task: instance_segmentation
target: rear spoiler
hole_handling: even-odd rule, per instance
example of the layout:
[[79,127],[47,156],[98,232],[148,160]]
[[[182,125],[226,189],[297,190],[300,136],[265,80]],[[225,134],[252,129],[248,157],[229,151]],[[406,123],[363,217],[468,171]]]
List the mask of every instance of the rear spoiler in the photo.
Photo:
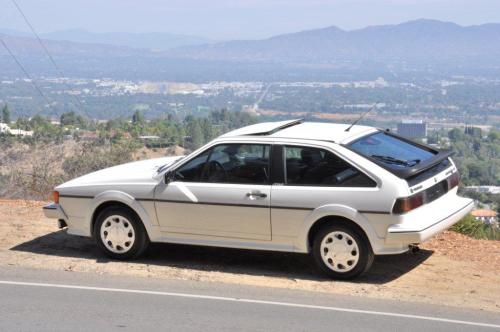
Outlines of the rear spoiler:
[[[435,153],[434,156],[412,167],[407,168],[403,169],[399,169],[393,168],[384,163],[377,159],[368,156],[362,155],[366,158],[383,168],[394,174],[399,177],[404,179],[408,179],[433,167],[454,154],[454,151],[450,150],[439,150],[426,144],[420,143],[409,139],[399,135],[393,133],[387,130],[379,130],[387,135],[389,135],[397,138],[408,143],[419,147],[430,152]],[[350,148],[349,145],[342,145],[345,147],[358,154],[358,152]]]
[[399,177],[405,179],[409,178],[425,171],[429,169],[438,164],[445,159],[446,159],[454,154],[454,152],[450,150],[444,150],[439,152],[433,157],[428,159],[423,162],[416,165],[412,167],[404,169],[396,169],[389,167],[381,162],[372,158],[368,158],[380,166],[388,170]]

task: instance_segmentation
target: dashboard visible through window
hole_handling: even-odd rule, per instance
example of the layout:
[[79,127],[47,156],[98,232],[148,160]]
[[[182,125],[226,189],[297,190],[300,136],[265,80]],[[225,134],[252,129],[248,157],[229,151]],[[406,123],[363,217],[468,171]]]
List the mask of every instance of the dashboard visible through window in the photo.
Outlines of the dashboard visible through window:
[[181,167],[176,173],[176,178],[181,181],[194,182],[224,183],[245,184],[269,184],[269,167],[270,163],[269,158],[270,146],[263,144],[222,144],[214,147],[208,150]]

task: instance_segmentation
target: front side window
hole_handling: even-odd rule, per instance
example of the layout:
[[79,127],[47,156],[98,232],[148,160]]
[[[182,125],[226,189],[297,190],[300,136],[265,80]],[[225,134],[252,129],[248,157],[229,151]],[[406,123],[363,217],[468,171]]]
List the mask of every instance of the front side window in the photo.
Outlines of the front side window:
[[410,168],[422,162],[435,156],[437,154],[414,144],[412,144],[403,140],[383,132],[379,132],[360,138],[349,145],[351,149],[363,155],[376,160],[391,168],[400,169]]
[[180,181],[197,182],[226,183],[243,184],[268,184],[269,180],[269,156],[270,146],[259,144],[223,144],[214,147],[200,155],[181,167],[176,173],[181,175],[176,175]]
[[269,153],[270,145],[248,144],[228,144],[214,147],[209,157],[204,174],[204,178],[207,182],[226,183],[251,184],[267,184],[269,181]]
[[374,181],[331,152],[321,149],[309,147],[285,146],[284,149],[285,167],[286,185],[330,186],[349,187],[372,187],[376,185]]
[[209,151],[205,151],[205,152],[188,162],[175,171],[175,179],[181,181],[194,182],[198,182],[202,180],[202,176],[205,165],[209,155]]

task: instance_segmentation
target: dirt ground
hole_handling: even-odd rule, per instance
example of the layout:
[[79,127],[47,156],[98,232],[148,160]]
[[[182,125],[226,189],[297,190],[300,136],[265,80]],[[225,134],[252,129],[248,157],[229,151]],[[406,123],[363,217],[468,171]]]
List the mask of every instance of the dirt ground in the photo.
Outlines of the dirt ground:
[[133,262],[119,262],[109,260],[96,249],[92,240],[68,235],[63,231],[58,230],[55,221],[44,217],[41,210],[42,202],[0,200],[0,266],[10,266],[119,275],[129,275],[156,278],[185,279],[212,282],[233,283],[314,291],[448,305],[500,312],[500,241],[477,240],[452,232],[446,232],[423,245],[418,253],[379,257],[368,274],[352,282],[331,281],[320,275],[307,255],[162,244],[153,245],[144,258]]

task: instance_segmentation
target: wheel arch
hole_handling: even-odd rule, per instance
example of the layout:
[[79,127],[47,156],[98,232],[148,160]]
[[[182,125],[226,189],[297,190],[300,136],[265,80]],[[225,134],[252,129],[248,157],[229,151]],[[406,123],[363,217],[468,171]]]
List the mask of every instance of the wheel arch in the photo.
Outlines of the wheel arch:
[[364,238],[367,242],[371,248],[371,242],[363,228],[359,226],[356,222],[345,217],[336,215],[328,215],[330,216],[325,216],[316,221],[309,230],[307,238],[307,244],[309,251],[312,248],[314,239],[316,235],[321,229],[327,225],[333,224],[338,225],[344,225],[352,227],[358,231]]
[[93,235],[93,231],[95,223],[99,214],[105,209],[112,206],[116,206],[124,208],[134,214],[143,225],[149,238],[152,239],[158,237],[158,231],[153,222],[147,210],[134,198],[130,195],[122,192],[114,191],[108,191],[97,196],[93,199],[88,217],[89,223],[89,233]]
[[312,240],[317,231],[326,224],[331,223],[337,223],[348,224],[360,231],[366,238],[371,248],[375,251],[381,239],[379,238],[369,220],[361,213],[351,207],[340,205],[327,205],[320,207],[311,212],[304,222],[296,244],[299,252],[310,252],[312,245]]

